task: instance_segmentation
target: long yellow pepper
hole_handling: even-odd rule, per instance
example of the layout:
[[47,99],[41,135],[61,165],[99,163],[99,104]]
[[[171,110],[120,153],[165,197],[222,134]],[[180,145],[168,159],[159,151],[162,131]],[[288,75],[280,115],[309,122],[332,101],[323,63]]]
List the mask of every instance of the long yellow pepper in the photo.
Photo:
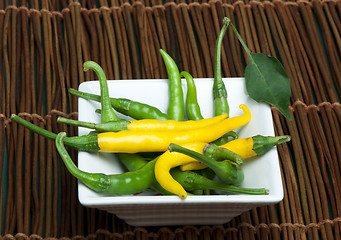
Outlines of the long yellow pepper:
[[215,124],[216,124],[222,121],[228,117],[227,113],[216,116],[215,116],[215,117],[203,119],[195,121],[191,120],[186,121],[164,120],[162,121],[154,119],[150,119],[132,120],[127,126],[128,130],[146,130],[151,131],[149,130],[168,131],[166,130],[173,131],[187,130],[208,127]]
[[[155,177],[158,182],[164,189],[177,195],[184,200],[187,196],[187,193],[180,183],[179,183],[173,178],[169,172],[173,168],[185,164],[192,162],[194,159],[184,154],[176,152],[171,152],[167,150],[167,151],[160,156],[156,162],[154,169],[155,169]],[[184,147],[197,152],[202,152],[207,143],[195,142],[197,143],[190,143],[182,145]]]
[[208,127],[190,130],[176,131],[128,131],[112,132],[98,133],[98,145],[101,152],[124,152],[128,153],[145,152],[159,152],[166,151],[170,143],[180,144],[178,145],[194,142],[211,142],[228,132],[244,125],[250,121],[251,117],[251,113],[245,104],[241,104],[240,108],[244,111],[243,115],[231,118],[225,119],[214,125]]
[[58,122],[96,130],[99,132],[115,132],[127,130],[134,131],[148,131],[152,130],[163,131],[179,131],[188,130],[207,127],[214,125],[222,121],[228,117],[227,113],[214,117],[203,119],[196,121],[189,120],[187,121],[163,120],[149,119],[135,120],[127,121],[129,120],[112,121],[104,123],[98,123],[100,124],[93,123],[74,120],[61,117],[57,119]]

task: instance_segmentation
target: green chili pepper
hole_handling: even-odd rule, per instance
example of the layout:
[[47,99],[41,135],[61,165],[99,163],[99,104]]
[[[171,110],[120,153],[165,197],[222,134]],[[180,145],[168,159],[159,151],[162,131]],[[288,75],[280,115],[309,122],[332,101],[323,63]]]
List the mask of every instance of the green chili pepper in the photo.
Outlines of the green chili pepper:
[[263,188],[244,188],[236,186],[230,185],[226,185],[226,184],[209,179],[197,173],[190,171],[182,171],[177,168],[171,169],[171,174],[175,180],[181,184],[187,191],[203,190],[207,189],[216,190],[224,192],[237,194],[260,195],[267,195],[270,190]]
[[117,115],[114,112],[111,106],[109,96],[107,81],[105,74],[102,68],[95,62],[91,61],[88,61],[83,64],[84,68],[84,72],[90,69],[94,70],[97,75],[99,79],[100,86],[101,92],[101,108],[102,112],[101,117],[101,122],[104,123],[113,121],[117,121],[118,119]]
[[85,172],[77,168],[73,162],[64,146],[65,139],[66,133],[62,132],[57,135],[56,140],[56,147],[64,163],[71,174],[75,177],[81,181],[89,188],[97,192],[101,192],[103,193],[117,195],[134,194],[143,191],[149,187],[155,180],[154,175],[154,167],[156,160],[151,161],[146,164],[142,167],[135,171],[120,174],[112,175],[108,175],[101,173],[91,173]]
[[186,105],[186,113],[189,120],[198,120],[203,119],[203,117],[200,111],[200,107],[197,100],[197,93],[195,83],[192,76],[187,72],[186,71],[182,71],[179,75],[185,77],[187,85]]
[[183,121],[184,119],[184,103],[182,87],[181,79],[179,71],[177,66],[173,59],[167,54],[164,50],[160,49],[160,52],[163,58],[166,68],[168,74],[169,84],[169,104],[167,112],[168,116],[169,116],[173,119],[179,121]]
[[204,164],[208,167],[212,169],[220,180],[226,184],[233,185],[237,185],[241,184],[244,179],[244,174],[240,166],[236,163],[228,160],[224,161],[217,161],[204,155],[199,153],[183,147],[176,144],[171,143],[168,148],[170,152],[178,152],[184,154],[193,158]]
[[217,38],[216,44],[215,59],[214,79],[213,90],[214,107],[215,115],[219,115],[223,113],[229,113],[229,106],[227,100],[227,93],[224,82],[223,82],[221,74],[221,49],[222,41],[226,31],[229,24],[229,20],[228,22],[224,17],[223,24],[223,26]]
[[[111,105],[116,111],[120,113],[138,120],[141,119],[148,119],[167,120],[171,119],[167,114],[163,113],[155,107],[142,103],[123,98],[110,98]],[[100,96],[93,94],[83,92],[70,88],[69,91],[72,94],[82,98],[100,102],[101,98]]]
[[[263,188],[254,189],[252,188],[245,188],[234,186],[228,185],[212,180],[207,177],[213,174],[209,174],[207,176],[203,176],[198,173],[190,171],[182,171],[177,168],[171,169],[171,173],[175,180],[179,182],[187,191],[204,190],[209,189],[213,190],[217,190],[225,192],[238,194],[261,195],[268,194],[268,190]],[[133,154],[119,153],[118,157],[125,167],[127,167],[128,171],[135,171],[143,167],[148,163],[141,155],[137,154]],[[152,183],[151,188],[163,194],[168,195],[175,195],[165,190],[156,180]],[[207,173],[205,170],[205,174]]]
[[[227,99],[227,93],[225,85],[222,79],[221,72],[221,51],[222,41],[227,29],[230,22],[225,17],[223,20],[223,25],[220,31],[216,41],[215,62],[214,76],[213,93],[214,105],[214,109],[215,115],[219,115],[222,113],[227,113],[229,116],[229,105]],[[236,140],[239,136],[233,131],[225,134],[214,142],[215,144],[220,145],[224,144],[229,141],[229,136]]]

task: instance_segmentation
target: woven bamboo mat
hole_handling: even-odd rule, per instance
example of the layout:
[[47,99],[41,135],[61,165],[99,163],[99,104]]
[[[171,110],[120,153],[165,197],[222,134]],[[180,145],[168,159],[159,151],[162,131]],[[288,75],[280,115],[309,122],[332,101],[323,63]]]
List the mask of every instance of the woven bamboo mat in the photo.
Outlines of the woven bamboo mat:
[[[0,1],[0,171],[1,175],[0,198],[0,232],[3,239],[37,239],[49,238],[96,239],[301,239],[341,239],[341,109],[340,100],[341,78],[341,1],[334,0],[285,2],[281,1],[211,1],[163,2],[159,0],[133,1],[97,1],[85,0],[80,2],[51,0],[47,1],[10,1]],[[178,60],[180,70],[187,70],[195,77],[212,77],[215,41],[223,16],[231,17],[252,52],[264,52],[281,60],[291,79],[292,91],[290,111],[292,115],[292,121],[285,120],[276,109],[272,108],[276,134],[288,134],[292,136],[292,142],[278,146],[285,194],[284,200],[278,204],[256,208],[237,217],[227,224],[215,226],[188,226],[137,228],[130,226],[115,216],[98,210],[85,208],[78,203],[76,181],[58,161],[54,144],[11,122],[10,115],[15,113],[37,125],[56,132],[68,130],[56,123],[56,117],[60,115],[77,119],[77,100],[66,93],[69,87],[77,88],[81,82],[96,79],[91,71],[84,73],[81,64],[87,60],[93,60],[101,64],[110,79],[167,78],[166,72],[157,50],[163,48]],[[223,44],[223,77],[243,76],[245,56],[232,32],[229,30]],[[75,135],[75,129],[70,128],[69,135]]]

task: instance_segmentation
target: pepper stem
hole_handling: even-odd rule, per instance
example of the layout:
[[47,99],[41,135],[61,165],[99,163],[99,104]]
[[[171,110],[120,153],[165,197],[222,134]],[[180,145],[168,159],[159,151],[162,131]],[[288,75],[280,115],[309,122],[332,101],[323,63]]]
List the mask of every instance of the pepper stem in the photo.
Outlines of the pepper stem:
[[35,125],[25,120],[14,114],[11,115],[11,120],[15,122],[36,133],[47,138],[52,139],[50,140],[55,140],[57,135],[58,134],[53,133]]
[[57,120],[57,122],[66,124],[81,127],[92,129],[94,129],[101,132],[115,132],[124,130],[128,130],[127,126],[130,122],[126,120],[122,120],[111,122],[97,124],[95,123],[80,121],[59,117]]
[[87,61],[83,64],[84,68],[84,71],[91,69],[95,71],[99,79],[100,86],[101,92],[101,105],[102,111],[101,118],[101,122],[104,123],[112,121],[116,121],[119,119],[118,118],[111,106],[106,76],[103,70],[96,62],[91,61]]
[[[97,142],[97,135],[95,134],[89,134],[89,135],[70,137],[65,137],[64,140],[65,144],[70,147],[80,150],[91,152],[97,152],[99,149]],[[11,120],[19,124],[32,131],[33,132],[52,140],[56,140],[57,134],[54,133],[46,130],[31,123],[25,120],[14,114],[11,115]]]
[[[248,56],[250,57],[251,53],[251,52],[243,40],[239,33],[235,27],[231,22],[230,25],[232,29],[236,35],[238,39],[242,45]],[[226,17],[230,22],[232,21],[230,19]]]
[[262,155],[266,153],[268,151],[274,146],[287,142],[291,140],[291,137],[287,135],[281,136],[265,136],[257,135],[252,137],[254,142],[253,145],[253,152],[254,150],[257,154],[258,155]]

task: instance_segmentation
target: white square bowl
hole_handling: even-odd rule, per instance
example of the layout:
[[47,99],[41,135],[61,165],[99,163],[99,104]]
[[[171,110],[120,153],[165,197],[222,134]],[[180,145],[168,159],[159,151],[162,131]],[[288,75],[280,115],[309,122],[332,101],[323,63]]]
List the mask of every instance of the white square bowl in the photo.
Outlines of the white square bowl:
[[[239,215],[243,212],[259,206],[277,203],[283,199],[283,190],[277,150],[276,146],[264,155],[253,159],[245,160],[242,166],[245,176],[242,187],[255,188],[269,188],[269,195],[222,195],[188,196],[184,201],[177,196],[161,196],[151,192],[136,195],[114,196],[109,196],[92,191],[79,181],[78,188],[79,201],[83,206],[93,207],[113,213],[131,225],[136,226],[194,225],[210,225],[226,223],[234,217]],[[239,108],[240,103],[247,105],[252,114],[251,121],[246,125],[236,130],[240,138],[249,137],[259,134],[266,136],[274,136],[274,130],[270,105],[263,103],[257,103],[248,96],[245,87],[244,78],[225,78],[224,80],[227,90],[230,109],[230,118],[244,113]],[[154,80],[122,80],[108,81],[110,97],[121,98],[126,98],[154,106],[167,113],[168,99],[168,80],[162,79]],[[96,153],[78,152],[78,166],[81,170],[89,172],[99,172],[107,174],[118,174],[124,172],[124,168],[114,154],[106,153]],[[213,116],[213,100],[212,93],[213,79],[209,78],[195,79],[198,98],[202,114],[205,118]],[[79,98],[79,121],[100,122],[100,115],[94,112],[100,108],[100,103]],[[99,81],[83,82],[79,87],[80,91],[96,94],[100,94]],[[79,128],[79,135],[85,135],[89,133],[89,129]],[[186,91],[186,83],[184,78],[182,84],[185,99]],[[129,119],[123,115],[118,113],[119,117]]]

